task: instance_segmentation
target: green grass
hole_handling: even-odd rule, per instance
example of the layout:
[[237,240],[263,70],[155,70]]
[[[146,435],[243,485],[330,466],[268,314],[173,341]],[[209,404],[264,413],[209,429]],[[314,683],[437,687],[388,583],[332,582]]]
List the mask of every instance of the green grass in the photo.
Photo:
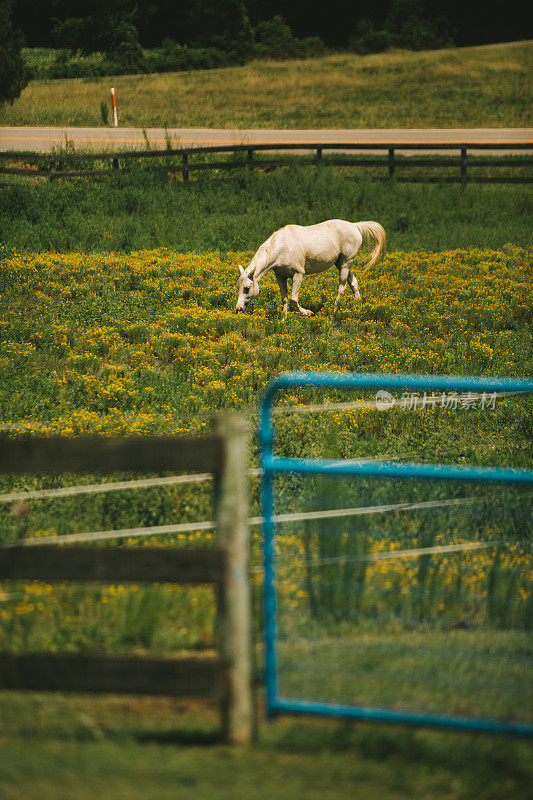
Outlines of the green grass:
[[374,55],[337,54],[303,61],[257,61],[244,66],[197,72],[49,81],[32,81],[15,102],[0,109],[0,125],[56,125],[101,126],[100,101],[108,101],[110,86],[116,87],[121,126],[160,127],[356,128],[397,127],[524,127],[530,124],[530,96],[528,88],[528,62],[531,58],[530,42],[504,45],[422,52],[393,51]]
[[428,800],[526,800],[533,775],[530,743],[497,737],[393,728],[324,720],[285,718],[260,727],[258,744],[250,751],[234,750],[217,742],[218,712],[210,706],[156,698],[77,697],[1,693],[2,720],[0,778],[3,799],[12,800],[90,800],[96,798],[208,800],[249,799],[273,800],[290,795],[295,800],[339,800],[354,796],[367,800],[409,800],[416,796]]
[[365,629],[354,625],[330,637],[326,635],[315,638],[306,634],[300,639],[288,634],[279,639],[279,694],[283,699],[331,703],[408,712],[528,722],[526,707],[528,699],[528,663],[531,653],[528,643],[531,631],[434,631],[431,626],[419,622],[416,631],[407,629],[399,622],[387,632],[382,632],[376,624]]
[[[283,699],[344,704],[367,707],[528,722],[528,704],[531,625],[529,582],[531,558],[528,540],[533,496],[530,488],[464,484],[460,482],[371,479],[358,478],[283,476],[275,481],[276,513],[437,501],[433,508],[278,524],[276,537],[279,693]],[[487,548],[446,554],[446,546],[487,542],[494,543]],[[437,506],[443,498],[460,498],[458,506]],[[440,548],[444,552],[420,555],[418,548]],[[453,428],[464,431],[460,418]]]
[[531,243],[531,192],[527,186],[404,184],[372,181],[368,173],[361,174],[350,169],[295,167],[268,173],[244,170],[226,174],[200,174],[185,185],[175,176],[137,169],[129,175],[120,175],[104,180],[65,180],[60,182],[18,183],[0,190],[0,243],[6,249],[92,252],[146,249],[164,246],[184,252],[255,250],[276,229],[288,223],[311,224],[330,218],[356,220],[375,219],[386,229],[388,251],[414,249],[434,251],[459,247],[498,247],[507,242],[527,246]]

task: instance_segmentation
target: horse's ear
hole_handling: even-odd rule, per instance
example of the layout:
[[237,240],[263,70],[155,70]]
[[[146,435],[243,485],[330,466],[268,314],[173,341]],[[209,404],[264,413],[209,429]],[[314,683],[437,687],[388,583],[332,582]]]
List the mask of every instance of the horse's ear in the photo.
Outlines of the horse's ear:
[[245,270],[243,269],[242,265],[239,264],[238,267],[241,276],[243,276],[245,274]]

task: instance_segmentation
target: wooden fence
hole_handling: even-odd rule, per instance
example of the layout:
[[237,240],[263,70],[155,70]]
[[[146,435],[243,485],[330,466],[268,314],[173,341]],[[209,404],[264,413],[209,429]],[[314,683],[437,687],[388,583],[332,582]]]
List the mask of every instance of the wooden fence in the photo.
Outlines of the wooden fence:
[[210,472],[214,474],[217,533],[216,547],[206,548],[138,548],[53,545],[34,548],[21,543],[0,547],[0,580],[39,580],[47,582],[90,581],[107,583],[148,582],[211,584],[216,587],[218,603],[218,655],[167,658],[40,654],[0,654],[0,689],[125,693],[215,698],[221,701],[224,737],[231,743],[246,744],[251,741],[254,729],[252,686],[251,621],[249,577],[249,550],[247,512],[247,422],[238,415],[220,415],[214,435],[202,438],[101,438],[95,437],[6,440],[0,443],[0,472],[159,471],[163,470]]
[[[132,159],[167,159],[171,162],[157,167],[168,172],[180,172],[184,181],[188,181],[191,172],[201,170],[223,170],[245,168],[273,169],[295,164],[294,153],[310,151],[313,157],[297,163],[318,166],[337,166],[358,168],[379,167],[386,173],[378,177],[406,182],[425,182],[530,183],[533,179],[528,175],[472,175],[470,168],[502,167],[521,168],[532,166],[533,160],[528,154],[533,148],[532,143],[517,142],[495,143],[466,142],[462,143],[346,143],[328,143],[292,143],[209,145],[190,148],[75,154],[52,154],[0,152],[0,160],[15,163],[15,166],[0,166],[0,174],[42,177],[51,179],[109,175],[118,170],[124,172],[131,171],[127,164]],[[422,168],[431,167],[453,168],[458,170],[457,174],[440,176],[430,175],[409,176],[397,174],[414,167]],[[256,153],[288,151],[293,155],[288,159],[256,159]],[[383,151],[383,156],[362,156],[346,158],[347,151]],[[225,161],[205,160],[205,155],[231,153],[234,159]],[[442,151],[453,155],[404,156],[405,152]],[[474,155],[470,151],[491,151],[491,157]],[[109,166],[104,168],[91,166],[99,162],[109,162]],[[341,157],[331,157],[336,150]],[[495,151],[508,155],[494,156]],[[245,154],[245,159],[235,157],[239,154]],[[194,159],[200,155],[204,160]],[[516,151],[525,152],[517,155]]]

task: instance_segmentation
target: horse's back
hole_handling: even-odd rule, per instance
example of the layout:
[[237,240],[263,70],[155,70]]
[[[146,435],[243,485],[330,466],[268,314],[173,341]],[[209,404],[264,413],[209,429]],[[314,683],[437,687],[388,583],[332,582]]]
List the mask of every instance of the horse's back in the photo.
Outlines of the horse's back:
[[332,219],[324,222],[302,228],[305,232],[304,237],[308,241],[310,246],[314,247],[321,242],[329,249],[332,246],[338,250],[338,254],[349,253],[355,249],[357,250],[361,244],[362,240],[360,232],[356,224],[345,220],[336,219]]
[[310,273],[320,272],[336,263],[340,255],[347,257],[357,251],[361,243],[361,235],[356,225],[344,220],[333,219],[307,226],[292,224],[287,225],[274,232],[263,244],[258,252],[265,261],[269,261],[273,266],[295,267],[300,271]]
[[278,242],[283,248],[283,254],[279,252],[282,260],[301,265],[301,269],[307,273],[313,273],[322,271],[335,263],[343,247],[345,237],[336,220],[331,220],[310,226],[288,225],[279,231]]

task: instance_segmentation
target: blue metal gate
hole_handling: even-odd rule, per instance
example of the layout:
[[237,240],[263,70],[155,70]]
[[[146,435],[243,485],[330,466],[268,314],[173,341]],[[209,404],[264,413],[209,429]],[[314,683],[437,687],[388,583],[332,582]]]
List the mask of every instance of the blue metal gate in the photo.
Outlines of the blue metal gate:
[[[313,373],[286,373],[271,381],[264,392],[259,429],[261,451],[264,548],[265,677],[267,712],[271,716],[281,712],[320,714],[412,724],[533,735],[531,700],[531,517],[533,506],[533,469],[282,457],[274,455],[273,401],[280,390],[299,387],[378,390],[382,409],[395,402],[390,392],[418,393],[433,406],[461,393],[465,403],[475,397],[487,406],[498,394],[533,393],[533,380],[439,376]],[[335,484],[320,500],[345,491],[364,500],[353,508],[337,508],[316,510],[316,483],[307,491],[305,481],[328,481],[331,475]],[[315,510],[276,515],[276,481],[293,480],[293,498],[312,497]],[[368,535],[369,514],[380,521],[378,538]],[[404,538],[390,544],[395,525]],[[283,525],[293,525],[291,536],[283,536]],[[342,519],[326,530],[323,520]],[[357,520],[351,527],[341,520]],[[417,513],[417,525],[408,515]]]

